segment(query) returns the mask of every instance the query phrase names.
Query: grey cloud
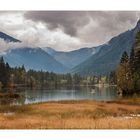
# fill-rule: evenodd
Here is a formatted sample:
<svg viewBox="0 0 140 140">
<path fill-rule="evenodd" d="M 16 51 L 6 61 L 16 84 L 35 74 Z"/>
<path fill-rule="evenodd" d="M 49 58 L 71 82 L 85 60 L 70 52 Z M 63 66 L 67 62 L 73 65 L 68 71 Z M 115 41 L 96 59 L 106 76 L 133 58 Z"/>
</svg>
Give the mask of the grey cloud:
<svg viewBox="0 0 140 140">
<path fill-rule="evenodd" d="M 125 28 L 129 28 L 127 27 L 131 25 L 133 26 L 137 20 L 137 18 L 136 13 L 138 12 L 128 12 L 128 11 L 126 12 L 122 11 L 124 12 L 120 11 L 116 12 L 117 11 L 110 11 L 106 12 L 96 12 L 90 13 L 90 15 L 94 21 L 94 17 L 95 18 L 97 23 L 99 24 L 101 28 L 106 28 L 110 31 L 111 31 L 115 30 L 120 29 L 121 25 L 125 30 Z"/>
<path fill-rule="evenodd" d="M 114 36 L 118 35 L 118 34 L 123 32 L 132 28 L 136 25 L 137 19 L 138 21 L 139 12 L 132 12 L 126 11 L 128 12 L 120 11 L 119 12 L 113 11 L 104 11 L 102 12 L 89 12 L 89 16 L 91 17 L 93 24 L 94 22 L 97 26 L 95 27 L 91 24 L 87 25 L 87 29 L 82 31 L 82 29 L 78 31 L 78 37 L 82 39 L 84 41 L 93 43 L 93 45 L 98 45 L 106 42 L 111 38 Z"/>
<path fill-rule="evenodd" d="M 25 13 L 25 17 L 29 19 L 31 19 L 35 21 L 41 21 L 46 23 L 50 29 L 53 29 L 60 28 L 66 33 L 72 36 L 75 36 L 77 34 L 77 30 L 79 29 L 85 25 L 89 23 L 89 19 L 88 14 L 87 12 L 80 12 L 76 11 L 78 12 L 62 11 L 39 11 L 35 12 L 32 11 L 30 12 Z"/>
<path fill-rule="evenodd" d="M 98 44 L 102 43 L 106 41 L 113 36 L 132 28 L 136 23 L 138 19 L 137 15 L 139 15 L 139 12 L 131 11 L 132 12 L 126 11 L 77 11 L 31 11 L 24 14 L 25 18 L 30 19 L 36 22 L 40 21 L 46 23 L 46 24 L 49 28 L 53 30 L 57 28 L 58 28 L 62 29 L 65 33 L 72 36 L 79 37 L 82 41 L 86 41 L 93 42 L 93 44 Z M 91 21 L 97 25 L 97 27 L 92 26 L 90 23 Z"/>
<path fill-rule="evenodd" d="M 121 11 L 26 11 L 0 11 L 0 30 L 14 37 L 26 42 L 27 45 L 30 44 L 35 47 L 38 46 L 43 47 L 47 46 L 52 47 L 59 50 L 68 50 L 66 51 L 72 50 L 83 47 L 87 47 L 96 46 L 106 42 L 111 38 L 116 35 L 134 27 L 139 17 L 140 13 L 139 11 L 125 11 L 127 12 Z"/>
</svg>

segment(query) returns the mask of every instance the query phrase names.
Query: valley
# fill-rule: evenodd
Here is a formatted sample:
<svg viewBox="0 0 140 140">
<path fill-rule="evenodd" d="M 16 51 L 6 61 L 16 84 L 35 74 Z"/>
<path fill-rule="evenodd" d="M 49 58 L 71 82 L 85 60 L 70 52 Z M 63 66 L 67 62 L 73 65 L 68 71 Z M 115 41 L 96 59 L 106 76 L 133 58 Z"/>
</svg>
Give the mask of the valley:
<svg viewBox="0 0 140 140">
<path fill-rule="evenodd" d="M 7 25 L 15 23 L 19 21 L 25 20 L 24 25 L 22 22 L 22 26 L 17 25 L 18 29 L 13 31 L 16 27 L 14 26 L 12 32 L 10 27 L 0 32 L 0 129 L 139 129 L 140 127 L 140 19 L 134 24 L 136 20 L 124 22 L 125 19 L 120 22 L 113 24 L 116 19 L 112 16 L 113 20 L 106 21 L 102 14 L 100 16 L 103 18 L 99 18 L 100 24 L 96 23 L 97 21 L 93 19 L 90 12 L 82 13 L 75 19 L 73 14 L 67 21 L 61 22 L 72 14 L 71 12 L 65 12 L 61 15 L 61 12 L 56 13 L 61 16 L 51 16 L 56 12 L 52 12 L 50 16 L 46 17 L 47 20 L 39 20 L 37 23 L 35 19 L 30 18 L 22 13 L 22 19 L 11 22 L 6 20 Z M 44 15 L 37 17 L 41 18 L 47 15 L 47 13 Z M 80 15 L 86 16 L 85 20 L 81 18 L 84 18 Z M 50 25 L 52 21 L 54 23 Z"/>
</svg>

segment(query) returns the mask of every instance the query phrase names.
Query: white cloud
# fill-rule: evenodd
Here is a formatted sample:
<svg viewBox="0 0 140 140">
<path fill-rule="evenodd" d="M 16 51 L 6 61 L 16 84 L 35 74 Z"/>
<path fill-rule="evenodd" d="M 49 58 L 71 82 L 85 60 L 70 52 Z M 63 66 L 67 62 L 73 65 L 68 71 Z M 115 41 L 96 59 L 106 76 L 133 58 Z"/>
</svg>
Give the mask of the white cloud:
<svg viewBox="0 0 140 140">
<path fill-rule="evenodd" d="M 57 16 L 52 16 L 49 12 L 43 13 L 43 17 L 38 18 L 38 16 L 42 14 L 40 12 L 37 17 L 36 14 L 33 21 L 32 17 L 37 13 L 31 13 L 30 18 L 26 18 L 25 14 L 29 12 L 20 11 L 8 12 L 0 12 L 0 31 L 4 32 L 22 41 L 22 43 L 15 44 L 15 43 L 4 44 L 4 42 L 0 40 L 0 46 L 6 45 L 6 47 L 0 47 L 0 52 L 8 48 L 21 47 L 25 46 L 36 47 L 51 47 L 57 50 L 63 51 L 67 51 L 77 49 L 83 47 L 90 47 L 94 46 L 99 45 L 108 41 L 112 37 L 120 33 L 129 29 L 133 28 L 137 21 L 139 17 L 139 12 L 84 12 L 75 13 L 77 12 L 69 13 L 68 11 L 67 13 L 63 12 L 61 14 L 61 20 L 59 19 L 59 13 L 52 13 Z M 54 28 L 50 28 L 50 26 L 53 27 Z M 53 26 L 50 25 L 53 24 Z"/>
<path fill-rule="evenodd" d="M 19 43 L 15 42 L 17 43 L 11 42 L 9 42 L 9 43 L 5 41 L 2 39 L 0 39 L 0 52 L 4 52 L 11 49 L 17 48 L 21 48 L 25 46 L 26 46 L 26 44 L 22 42 L 22 43 L 17 42 Z"/>
<path fill-rule="evenodd" d="M 0 14 L 0 30 L 22 41 L 23 42 L 21 46 L 20 44 L 19 47 L 23 46 L 23 45 L 35 47 L 52 47 L 57 50 L 63 50 L 67 51 L 69 50 L 76 49 L 79 44 L 80 46 L 80 42 L 79 39 L 75 37 L 71 37 L 70 35 L 65 34 L 62 30 L 58 29 L 52 31 L 46 27 L 46 25 L 40 22 L 37 23 L 31 20 L 27 19 L 25 19 L 23 15 L 25 13 L 23 12 L 14 12 L 12 13 L 6 13 Z M 12 46 L 11 44 L 6 44 L 6 46 L 10 45 L 9 46 L 8 48 Z M 17 47 L 19 46 L 17 45 L 15 46 Z M 3 51 L 2 47 L 1 50 L 2 51 Z M 12 45 L 14 46 L 16 45 Z"/>
</svg>

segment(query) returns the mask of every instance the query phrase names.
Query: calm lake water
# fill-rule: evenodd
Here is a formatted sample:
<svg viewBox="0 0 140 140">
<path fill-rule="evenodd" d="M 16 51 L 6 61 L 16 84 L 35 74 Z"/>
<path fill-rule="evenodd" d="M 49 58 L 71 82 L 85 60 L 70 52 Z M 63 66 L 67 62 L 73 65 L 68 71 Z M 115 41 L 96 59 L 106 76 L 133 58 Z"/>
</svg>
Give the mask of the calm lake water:
<svg viewBox="0 0 140 140">
<path fill-rule="evenodd" d="M 20 99 L 12 101 L 15 104 L 27 104 L 43 102 L 53 101 L 68 100 L 98 100 L 103 101 L 119 99 L 118 98 L 116 91 L 116 87 L 110 86 L 112 87 L 84 87 L 66 88 L 59 89 L 47 90 L 31 90 L 27 89 L 21 92 L 20 94 L 24 95 L 25 98 Z"/>
</svg>

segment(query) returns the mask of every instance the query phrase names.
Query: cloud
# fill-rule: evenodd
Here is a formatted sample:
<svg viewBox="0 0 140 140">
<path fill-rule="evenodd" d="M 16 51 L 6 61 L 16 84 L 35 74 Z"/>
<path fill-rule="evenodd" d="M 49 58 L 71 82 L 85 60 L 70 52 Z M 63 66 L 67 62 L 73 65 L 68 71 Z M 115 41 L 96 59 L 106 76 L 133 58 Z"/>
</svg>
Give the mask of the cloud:
<svg viewBox="0 0 140 140">
<path fill-rule="evenodd" d="M 91 45 L 98 45 L 103 43 L 109 40 L 111 37 L 116 35 L 122 32 L 132 28 L 134 27 L 139 17 L 139 12 L 131 11 L 132 12 L 126 11 L 77 11 L 29 11 L 31 12 L 27 12 L 24 14 L 25 18 L 32 20 L 36 22 L 41 22 L 45 23 L 47 27 L 51 30 L 54 30 L 58 28 L 62 30 L 65 33 L 71 36 L 79 38 L 82 42 L 83 43 Z"/>
<path fill-rule="evenodd" d="M 34 21 L 41 21 L 47 24 L 49 28 L 50 29 L 54 30 L 55 29 L 60 28 L 66 33 L 72 36 L 75 36 L 77 32 L 78 29 L 83 26 L 87 24 L 88 24 L 89 20 L 87 13 L 88 12 L 82 12 L 76 11 L 78 12 L 61 11 L 40 11 L 34 12 L 36 11 L 32 11 L 25 13 L 24 17 L 25 16 L 28 19 L 32 19 Z"/>
<path fill-rule="evenodd" d="M 21 42 L 7 42 L 2 39 L 0 39 L 0 53 L 5 52 L 8 50 L 14 49 L 17 48 L 22 48 L 26 46 L 28 45 L 24 42 L 19 43 Z"/>
<path fill-rule="evenodd" d="M 53 30 L 53 31 L 48 28 L 44 23 L 40 22 L 35 22 L 29 19 L 24 18 L 23 14 L 25 13 L 23 12 L 9 12 L 7 13 L 3 12 L 1 13 L 0 11 L 0 31 L 4 32 L 22 41 L 27 48 L 28 46 L 35 47 L 51 47 L 57 50 L 61 50 L 67 51 L 72 49 L 76 49 L 78 46 L 78 44 L 80 48 L 80 42 L 78 38 L 72 37 L 70 35 L 66 34 L 59 29 L 60 28 Z M 2 48 L 0 48 L 0 51 L 4 49 Z M 19 46 L 21 46 L 20 44 Z"/>
<path fill-rule="evenodd" d="M 22 41 L 23 43 L 17 46 L 12 44 L 10 47 L 14 46 L 19 47 L 25 46 L 40 47 L 51 47 L 57 50 L 64 51 L 68 51 L 73 50 L 84 47 L 90 47 L 100 45 L 106 42 L 114 36 L 125 31 L 133 28 L 139 18 L 140 12 L 136 11 L 131 12 L 127 11 L 71 11 L 0 11 L 0 30 Z M 4 50 L 1 47 L 0 50 Z"/>
</svg>

